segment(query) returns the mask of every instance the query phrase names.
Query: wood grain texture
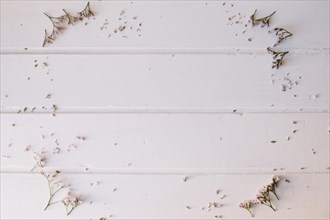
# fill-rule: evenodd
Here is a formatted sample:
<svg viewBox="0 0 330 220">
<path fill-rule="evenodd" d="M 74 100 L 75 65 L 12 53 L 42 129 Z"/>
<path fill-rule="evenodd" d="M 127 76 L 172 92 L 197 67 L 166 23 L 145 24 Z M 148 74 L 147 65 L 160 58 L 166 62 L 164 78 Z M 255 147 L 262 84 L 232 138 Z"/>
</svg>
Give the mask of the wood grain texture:
<svg viewBox="0 0 330 220">
<path fill-rule="evenodd" d="M 271 55 L 265 55 L 187 55 L 88 55 L 2 55 L 1 78 L 2 93 L 1 98 L 1 112 L 15 112 L 27 106 L 30 110 L 34 107 L 38 108 L 33 112 L 50 112 L 51 104 L 58 104 L 58 112 L 91 112 L 95 111 L 116 112 L 124 109 L 134 111 L 161 111 L 165 112 L 176 111 L 206 111 L 231 112 L 235 109 L 239 111 L 257 112 L 296 111 L 328 111 L 329 89 L 329 54 L 302 54 L 289 56 L 284 67 L 278 71 L 271 70 Z M 52 94 L 52 99 L 45 99 L 48 93 Z M 283 92 L 283 85 L 287 91 Z M 48 109 L 41 109 L 44 105 Z M 48 66 L 44 66 L 45 61 Z"/>
<path fill-rule="evenodd" d="M 51 47 L 66 48 L 95 47 L 100 48 L 109 47 L 114 48 L 118 47 L 133 48 L 235 48 L 265 48 L 274 44 L 275 40 L 266 30 L 259 28 L 249 28 L 246 34 L 241 33 L 247 28 L 243 26 L 255 9 L 260 9 L 259 16 L 265 16 L 276 10 L 277 14 L 272 20 L 272 27 L 279 26 L 291 30 L 295 37 L 282 43 L 281 47 L 318 50 L 329 48 L 329 27 L 326 23 L 329 19 L 329 1 L 283 1 L 279 4 L 275 1 L 245 1 L 229 2 L 223 7 L 223 1 L 150 1 L 146 2 L 140 1 L 93 1 L 91 5 L 96 14 L 95 20 L 91 19 L 87 25 L 77 25 L 64 32 Z M 44 35 L 44 29 L 51 31 L 51 22 L 42 14 L 46 12 L 56 17 L 62 15 L 62 7 L 73 13 L 82 10 L 85 5 L 85 1 L 64 1 L 60 3 L 52 1 L 1 1 L 1 13 L 3 18 L 1 22 L 2 29 L 1 36 L 2 47 L 9 48 L 36 48 L 41 47 Z M 244 24 L 227 25 L 229 18 L 235 15 L 239 18 L 238 13 L 245 17 L 238 21 Z M 127 30 L 114 35 L 114 29 L 127 22 Z M 109 23 L 108 28 L 101 30 L 106 18 Z M 126 12 L 121 21 L 119 20 L 122 9 Z M 141 31 L 137 31 L 141 22 Z M 247 38 L 252 38 L 251 43 Z M 131 18 L 138 16 L 136 20 Z M 237 19 L 233 19 L 234 24 Z"/>
<path fill-rule="evenodd" d="M 72 13 L 84 8 L 86 1 L 23 0 L 13 1 L 1 0 L 1 119 L 1 170 L 1 219 L 98 219 L 102 217 L 118 219 L 214 219 L 217 214 L 224 219 L 249 219 L 249 213 L 238 207 L 239 201 L 253 199 L 258 189 L 269 182 L 275 173 L 283 178 L 278 191 L 281 201 L 274 201 L 276 212 L 266 207 L 256 207 L 254 219 L 329 219 L 329 1 L 227 1 L 197 1 L 193 0 L 173 1 L 90 1 L 96 17 L 66 29 L 53 44 L 45 48 L 41 47 L 44 29 L 51 31 L 51 24 L 43 12 L 55 16 L 62 15 L 62 7 Z M 47 153 L 46 171 L 61 170 L 60 176 L 69 183 L 75 192 L 84 196 L 84 204 L 67 217 L 61 204 L 43 211 L 48 196 L 47 183 L 36 168 L 32 173 L 34 151 Z M 245 26 L 248 18 L 256 8 L 260 17 L 277 10 L 270 27 L 282 27 L 292 31 L 294 36 L 284 41 L 275 49 L 291 51 L 280 70 L 271 70 L 272 57 L 265 50 L 277 40 L 268 28 Z M 220 202 L 223 206 L 209 212 L 200 208 L 207 206 L 209 202 Z M 57 146 L 61 149 L 58 155 L 52 152 Z M 119 25 L 125 25 L 125 31 L 118 31 Z M 85 136 L 86 140 L 79 140 L 76 136 Z M 24 151 L 29 144 L 32 149 Z M 53 104 L 58 108 L 54 113 Z"/>
<path fill-rule="evenodd" d="M 65 114 L 54 117 L 50 115 L 33 115 L 7 114 L 1 116 L 2 123 L 1 132 L 1 153 L 11 157 L 2 161 L 1 168 L 6 171 L 29 171 L 34 165 L 32 150 L 39 152 L 43 147 L 48 153 L 49 162 L 47 166 L 71 172 L 84 171 L 88 168 L 96 172 L 140 172 L 210 172 L 223 172 L 227 173 L 236 172 L 271 172 L 275 169 L 282 172 L 324 172 L 329 165 L 328 126 L 328 113 L 310 114 L 299 114 L 203 114 L 199 115 L 183 114 Z M 60 154 L 51 154 L 56 146 L 56 139 L 61 149 Z M 23 152 L 27 145 L 32 145 L 31 152 Z M 86 141 L 77 140 L 76 136 L 86 136 Z M 77 149 L 69 149 L 70 144 L 77 144 Z"/>
<path fill-rule="evenodd" d="M 85 202 L 69 216 L 65 216 L 65 208 L 60 204 L 51 206 L 48 211 L 42 211 L 47 199 L 47 181 L 39 174 L 1 174 L 2 180 L 1 215 L 3 219 L 96 219 L 103 217 L 110 219 L 215 219 L 214 215 L 220 215 L 225 219 L 250 219 L 249 213 L 237 206 L 243 199 L 253 199 L 259 188 L 269 183 L 272 175 L 222 175 L 200 176 L 189 176 L 186 182 L 182 181 L 183 175 L 113 175 L 93 174 L 63 175 L 63 178 L 74 186 L 75 193 L 85 195 Z M 294 174 L 282 176 L 291 182 L 281 182 L 278 189 L 279 201 L 273 200 L 274 204 L 278 210 L 274 213 L 269 207 L 259 206 L 254 209 L 256 219 L 327 219 L 329 215 L 329 187 L 329 174 L 319 174 L 299 175 Z M 200 209 L 207 206 L 209 202 L 220 202 L 223 206 L 209 211 Z M 216 190 L 220 190 L 220 194 L 216 194 Z M 114 187 L 118 190 L 113 192 Z M 185 207 L 190 205 L 191 209 Z M 224 195 L 224 199 L 219 199 Z M 107 217 L 111 214 L 112 218 Z M 97 180 L 99 184 L 95 185 Z"/>
</svg>

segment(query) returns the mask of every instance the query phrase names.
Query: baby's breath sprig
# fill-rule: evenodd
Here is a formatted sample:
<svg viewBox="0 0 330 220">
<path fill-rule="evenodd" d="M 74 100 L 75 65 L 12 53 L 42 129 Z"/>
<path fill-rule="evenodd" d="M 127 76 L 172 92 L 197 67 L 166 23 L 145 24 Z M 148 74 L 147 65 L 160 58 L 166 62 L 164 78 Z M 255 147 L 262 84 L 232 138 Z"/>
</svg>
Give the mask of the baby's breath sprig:
<svg viewBox="0 0 330 220">
<path fill-rule="evenodd" d="M 47 160 L 46 153 L 43 151 L 39 152 L 38 154 L 38 152 L 34 152 L 35 154 L 34 159 L 36 163 L 34 167 L 30 170 L 32 172 L 35 168 L 40 167 L 38 168 L 43 168 L 46 164 Z"/>
<path fill-rule="evenodd" d="M 68 187 L 69 185 L 63 183 L 63 181 L 56 181 L 55 179 L 58 175 L 61 172 L 57 170 L 55 171 L 50 173 L 46 173 L 43 171 L 40 172 L 41 175 L 45 177 L 48 183 L 49 193 L 49 198 L 47 204 L 44 209 L 45 210 L 51 205 L 59 202 L 61 201 L 53 201 L 54 197 L 57 193 L 63 189 Z"/>
<path fill-rule="evenodd" d="M 279 198 L 276 192 L 276 188 L 278 187 L 278 182 L 279 184 L 280 178 L 277 176 L 273 176 L 272 181 L 271 183 L 267 185 L 267 187 L 268 191 L 273 193 L 275 196 L 278 201 L 279 199 Z"/>
<path fill-rule="evenodd" d="M 268 46 L 267 50 L 269 53 L 273 55 L 273 59 L 272 68 L 280 69 L 278 68 L 283 65 L 283 60 L 285 56 L 285 55 L 289 53 L 289 51 L 278 52 L 273 50 L 269 47 Z"/>
<path fill-rule="evenodd" d="M 276 189 L 278 186 L 279 181 L 280 183 L 280 177 L 278 176 L 273 176 L 272 178 L 272 182 L 260 189 L 259 192 L 256 197 L 260 204 L 261 204 L 265 205 L 269 207 L 274 211 L 276 211 L 272 204 L 271 199 L 270 192 L 274 194 L 278 201 L 280 199 L 276 193 Z"/>
<path fill-rule="evenodd" d="M 276 11 L 265 17 L 256 19 L 257 8 L 252 15 L 251 14 L 249 22 L 251 22 L 253 27 L 254 26 L 261 25 L 263 28 L 266 24 L 269 28 L 271 18 L 276 12 Z M 283 59 L 285 55 L 289 53 L 289 51 L 279 52 L 277 52 L 273 50 L 268 47 L 267 51 L 273 55 L 273 63 L 272 68 L 280 69 L 278 68 L 283 65 Z M 275 28 L 271 31 L 267 31 L 270 33 L 274 32 L 277 37 L 277 42 L 272 46 L 275 47 L 281 43 L 281 42 L 289 37 L 291 37 L 293 34 L 287 30 L 283 28 Z"/>
<path fill-rule="evenodd" d="M 275 34 L 278 38 L 277 42 L 274 45 L 274 47 L 278 45 L 280 45 L 278 44 L 287 38 L 292 36 L 293 34 L 287 30 L 283 28 L 274 28 L 274 30 Z"/>
<path fill-rule="evenodd" d="M 64 205 L 66 209 L 66 214 L 69 215 L 70 215 L 75 208 L 79 205 L 83 203 L 83 201 L 81 197 L 82 196 L 77 196 L 71 195 L 73 194 L 69 191 L 65 198 L 62 201 L 62 202 Z"/>
<path fill-rule="evenodd" d="M 252 24 L 252 26 L 255 26 L 261 24 L 261 27 L 265 27 L 263 26 L 266 25 L 269 27 L 270 23 L 270 20 L 272 16 L 277 12 L 275 11 L 269 15 L 268 16 L 257 19 L 256 16 L 257 8 L 252 15 L 250 17 Z"/>
<path fill-rule="evenodd" d="M 90 7 L 90 3 L 88 2 L 86 6 L 83 11 L 82 11 L 78 13 L 80 17 L 81 21 L 83 18 L 87 18 L 91 16 L 94 16 L 94 14 L 91 9 Z"/>
<path fill-rule="evenodd" d="M 66 17 L 67 16 L 63 15 L 58 17 L 53 17 L 49 15 L 46 13 L 43 14 L 45 15 L 49 18 L 53 25 L 53 30 L 60 32 L 64 30 L 65 29 L 63 25 L 64 21 L 65 23 Z"/>
<path fill-rule="evenodd" d="M 44 47 L 49 44 L 52 44 L 55 40 L 56 39 L 58 34 L 59 34 L 65 29 L 64 25 L 65 19 L 66 21 L 66 16 L 54 17 L 50 16 L 46 13 L 43 14 L 45 15 L 49 18 L 52 23 L 53 27 L 51 34 L 48 34 L 47 30 L 45 30 L 45 34 L 43 43 L 43 47 Z"/>
<path fill-rule="evenodd" d="M 42 46 L 44 47 L 49 44 L 52 44 L 53 43 L 55 39 L 53 38 L 52 37 L 52 36 L 48 34 L 47 30 L 45 28 L 45 34 L 43 44 Z"/>
<path fill-rule="evenodd" d="M 239 206 L 240 208 L 244 208 L 245 209 L 250 213 L 251 217 L 254 217 L 252 210 L 253 207 L 257 204 L 259 204 L 259 200 L 247 200 L 245 201 L 240 203 Z"/>
<path fill-rule="evenodd" d="M 44 14 L 49 18 L 52 23 L 53 27 L 51 34 L 48 34 L 46 30 L 45 31 L 45 35 L 44 40 L 42 46 L 44 47 L 48 45 L 53 43 L 59 34 L 64 30 L 65 30 L 66 25 L 66 21 L 68 25 L 72 25 L 80 21 L 84 20 L 84 18 L 89 18 L 90 16 L 94 16 L 94 14 L 91 10 L 90 5 L 89 1 L 82 12 L 78 12 L 78 16 L 74 16 L 70 14 L 64 9 L 63 10 L 65 14 L 61 16 L 57 17 L 53 17 L 44 12 Z"/>
<path fill-rule="evenodd" d="M 270 192 L 267 187 L 263 187 L 263 188 L 258 191 L 260 192 L 256 195 L 256 199 L 260 202 L 258 203 L 265 205 L 269 207 L 274 211 L 276 211 L 276 210 L 273 206 L 271 202 Z"/>
<path fill-rule="evenodd" d="M 65 9 L 62 9 L 67 17 L 68 21 L 69 22 L 67 23 L 72 25 L 76 23 L 80 20 L 79 17 L 74 16 L 69 14 Z"/>
<path fill-rule="evenodd" d="M 278 176 L 273 176 L 272 178 L 272 182 L 260 189 L 257 195 L 256 194 L 256 199 L 252 200 L 247 200 L 239 204 L 239 207 L 242 208 L 246 209 L 250 214 L 253 218 L 254 216 L 252 210 L 252 209 L 255 205 L 260 204 L 270 207 L 273 211 L 276 211 L 272 203 L 272 198 L 270 193 L 274 194 L 278 201 L 279 199 L 279 198 L 276 192 L 276 188 L 277 188 L 280 181 L 280 177 Z"/>
</svg>

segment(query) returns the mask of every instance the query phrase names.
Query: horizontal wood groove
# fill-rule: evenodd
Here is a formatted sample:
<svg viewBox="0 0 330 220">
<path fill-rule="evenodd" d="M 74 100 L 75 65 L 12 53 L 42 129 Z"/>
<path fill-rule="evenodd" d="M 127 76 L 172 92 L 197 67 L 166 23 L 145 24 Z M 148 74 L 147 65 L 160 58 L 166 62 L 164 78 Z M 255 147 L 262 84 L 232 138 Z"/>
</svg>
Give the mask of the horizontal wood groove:
<svg viewBox="0 0 330 220">
<path fill-rule="evenodd" d="M 219 2 L 219 0 L 132 0 L 119 0 L 121 1 L 115 0 L 102 0 L 105 2 Z M 18 0 L 23 2 L 26 1 L 36 2 L 39 1 L 54 1 L 52 0 Z M 295 2 L 304 1 L 309 2 L 312 0 L 291 0 L 291 1 Z M 83 0 L 69 0 L 75 2 L 86 2 Z M 10 2 L 13 0 L 0 0 L 0 2 Z M 325 2 L 329 0 L 327 0 L 315 0 L 319 2 Z M 91 2 L 97 2 L 101 0 L 99 0 L 88 0 Z M 235 2 L 243 1 L 245 0 L 231 0 Z M 277 1 L 284 2 L 288 0 L 286 0 L 275 0 Z M 253 0 L 254 1 L 259 1 L 264 2 L 265 0 Z M 275 1 L 273 0 L 266 0 L 266 1 Z"/>
<path fill-rule="evenodd" d="M 141 54 L 229 54 L 233 54 L 237 55 L 242 54 L 260 55 L 267 54 L 266 48 L 1 48 L 0 53 L 4 55 L 18 54 L 63 54 L 67 55 L 69 54 L 73 55 L 82 54 Z M 286 50 L 290 51 L 290 54 L 310 54 L 325 53 L 329 53 L 330 48 L 279 48 L 282 50 Z"/>
<path fill-rule="evenodd" d="M 58 167 L 50 167 L 43 170 L 48 172 L 60 169 L 61 173 L 70 174 L 98 174 L 121 175 L 182 175 L 201 176 L 224 175 L 262 175 L 266 174 L 273 175 L 282 175 L 295 174 L 302 175 L 325 174 L 329 174 L 329 169 L 325 168 L 321 169 L 307 169 L 302 170 L 298 169 L 293 169 L 283 170 L 277 169 L 275 172 L 271 169 L 214 169 L 210 170 L 202 169 L 199 170 L 197 169 L 145 169 L 141 168 L 137 169 L 113 169 L 89 168 L 86 172 L 85 168 L 68 168 L 66 169 Z M 2 168 L 0 173 L 33 174 L 38 174 L 38 171 L 33 171 L 33 172 L 21 169 L 22 168 Z"/>
<path fill-rule="evenodd" d="M 80 107 L 75 108 L 73 107 L 64 107 L 55 112 L 57 114 L 134 114 L 138 113 L 143 114 L 239 114 L 263 114 L 286 113 L 329 113 L 329 109 L 323 108 L 272 108 L 267 110 L 264 108 L 257 109 L 253 108 L 214 108 L 118 108 L 96 107 L 98 108 Z M 23 108 L 13 107 L 5 107 L 1 109 L 0 114 L 51 114 L 55 113 L 51 110 L 37 110 L 17 113 L 17 112 Z"/>
</svg>

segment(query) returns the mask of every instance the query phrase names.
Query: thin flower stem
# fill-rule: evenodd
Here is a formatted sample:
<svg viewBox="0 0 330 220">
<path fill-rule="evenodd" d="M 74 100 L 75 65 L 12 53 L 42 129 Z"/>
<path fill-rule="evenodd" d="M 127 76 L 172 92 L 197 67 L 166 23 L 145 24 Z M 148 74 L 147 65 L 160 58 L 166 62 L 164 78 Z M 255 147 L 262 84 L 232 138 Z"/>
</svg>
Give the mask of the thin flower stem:
<svg viewBox="0 0 330 220">
<path fill-rule="evenodd" d="M 52 17 L 50 16 L 46 13 L 43 14 L 46 15 L 52 22 Z"/>
<path fill-rule="evenodd" d="M 79 12 L 80 15 L 86 17 L 90 17 L 91 15 L 94 16 L 94 14 L 91 10 L 90 5 L 89 1 L 83 11 Z"/>
<path fill-rule="evenodd" d="M 37 164 L 35 164 L 35 166 L 29 171 L 32 172 L 37 166 Z"/>
<path fill-rule="evenodd" d="M 46 13 L 43 14 L 45 15 L 50 19 L 53 24 L 56 24 L 56 19 L 58 22 L 60 18 L 61 19 L 62 16 L 58 17 L 54 17 L 49 15 Z"/>
<path fill-rule="evenodd" d="M 272 205 L 268 206 L 274 211 L 276 211 L 276 210 Z"/>
<path fill-rule="evenodd" d="M 52 197 L 50 197 L 46 206 L 44 209 L 44 211 L 52 204 L 50 202 Z"/>
<path fill-rule="evenodd" d="M 74 24 L 77 20 L 78 22 L 79 18 L 71 15 L 64 9 L 62 9 L 67 17 L 68 19 L 68 24 Z"/>
<path fill-rule="evenodd" d="M 251 216 L 252 217 L 254 217 L 252 211 L 249 209 L 247 209 Z"/>
<path fill-rule="evenodd" d="M 269 15 L 259 19 L 254 20 L 257 21 L 261 21 L 267 19 L 268 19 L 277 12 L 275 11 Z"/>
<path fill-rule="evenodd" d="M 50 16 L 46 13 L 43 14 L 46 15 L 51 21 L 54 27 L 55 25 L 56 27 L 56 25 L 53 19 L 55 18 Z"/>
<path fill-rule="evenodd" d="M 56 204 L 61 202 L 62 201 L 58 201 L 54 202 L 51 202 L 50 205 Z"/>
<path fill-rule="evenodd" d="M 46 208 L 45 206 L 44 211 L 51 205 L 56 203 L 59 201 L 55 202 L 51 202 L 53 197 L 54 197 L 56 193 L 60 191 L 60 190 L 64 188 L 65 187 L 61 187 L 59 188 L 54 192 L 52 194 L 52 187 L 50 185 L 50 181 L 47 181 L 48 183 L 49 190 L 50 196 L 47 203 Z"/>
<path fill-rule="evenodd" d="M 55 194 L 51 194 L 50 192 L 50 196 L 47 203 L 46 208 L 45 206 L 44 211 L 51 205 L 51 201 L 53 197 Z"/>
<path fill-rule="evenodd" d="M 50 197 L 52 196 L 50 183 L 47 179 L 49 189 L 49 193 Z"/>
<path fill-rule="evenodd" d="M 275 191 L 276 190 L 272 191 L 275 196 L 277 199 L 278 201 L 279 199 L 279 198 Z"/>
<path fill-rule="evenodd" d="M 76 207 L 72 207 L 70 211 L 68 213 L 67 211 L 67 216 L 71 214 L 71 213 L 74 209 Z"/>
<path fill-rule="evenodd" d="M 261 23 L 264 25 L 267 25 L 269 28 L 270 18 L 277 12 L 275 11 L 269 15 L 258 19 L 256 19 L 256 15 L 257 11 L 256 9 L 253 14 L 250 17 L 253 26 L 257 25 Z"/>
<path fill-rule="evenodd" d="M 263 204 L 269 207 L 274 211 L 276 211 L 276 210 L 273 206 L 270 200 L 266 201 L 269 203 L 265 203 Z"/>
</svg>

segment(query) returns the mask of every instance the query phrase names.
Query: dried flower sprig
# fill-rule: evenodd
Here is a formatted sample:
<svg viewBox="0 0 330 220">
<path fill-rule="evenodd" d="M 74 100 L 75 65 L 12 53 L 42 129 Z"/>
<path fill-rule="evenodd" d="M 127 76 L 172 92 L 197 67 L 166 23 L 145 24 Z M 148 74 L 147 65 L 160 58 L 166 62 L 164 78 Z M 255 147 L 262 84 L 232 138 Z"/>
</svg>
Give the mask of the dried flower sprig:
<svg viewBox="0 0 330 220">
<path fill-rule="evenodd" d="M 269 15 L 268 16 L 257 19 L 256 16 L 257 8 L 252 15 L 250 17 L 251 23 L 252 21 L 252 26 L 256 26 L 260 24 L 261 24 L 261 27 L 265 27 L 263 26 L 266 25 L 269 27 L 270 23 L 270 18 L 277 12 L 275 11 Z"/>
<path fill-rule="evenodd" d="M 209 211 L 210 211 L 215 208 L 220 208 L 221 206 L 222 205 L 218 202 L 209 202 L 207 206 L 208 210 Z"/>
<path fill-rule="evenodd" d="M 278 176 L 273 176 L 272 178 L 272 182 L 260 189 L 257 195 L 255 200 L 247 200 L 239 204 L 239 207 L 242 208 L 246 209 L 251 215 L 253 218 L 254 216 L 252 209 L 255 205 L 260 204 L 265 205 L 269 207 L 274 211 L 276 211 L 276 210 L 273 205 L 271 200 L 272 200 L 270 193 L 274 194 L 278 201 L 279 199 L 279 198 L 276 192 L 276 188 L 277 188 L 280 181 L 280 177 Z"/>
<path fill-rule="evenodd" d="M 53 17 L 44 12 L 44 14 L 49 18 L 52 23 L 53 27 L 51 34 L 48 34 L 47 30 L 45 30 L 45 35 L 44 40 L 42 46 L 44 47 L 48 45 L 53 43 L 59 34 L 64 30 L 65 30 L 66 22 L 70 25 L 71 24 L 72 25 L 80 21 L 84 20 L 84 18 L 89 18 L 90 16 L 94 16 L 94 14 L 91 10 L 89 1 L 82 12 L 78 12 L 78 16 L 74 16 L 68 13 L 67 11 L 63 9 L 63 10 L 65 14 L 61 16 L 57 17 Z"/>
<path fill-rule="evenodd" d="M 91 16 L 94 16 L 94 14 L 91 9 L 90 6 L 90 4 L 89 1 L 83 11 L 79 12 L 79 16 L 81 17 L 78 17 L 82 20 L 83 18 L 87 18 Z"/>
<path fill-rule="evenodd" d="M 68 24 L 71 24 L 72 25 L 76 23 L 80 20 L 79 17 L 74 16 L 69 14 L 65 9 L 62 9 L 64 12 L 68 20 Z"/>
<path fill-rule="evenodd" d="M 47 30 L 45 29 L 44 41 L 43 42 L 42 47 L 44 47 L 49 44 L 52 44 L 54 42 L 55 38 L 53 38 L 54 36 L 48 34 Z"/>
<path fill-rule="evenodd" d="M 257 197 L 257 199 L 260 203 L 269 207 L 274 211 L 276 211 L 271 202 L 271 199 L 270 192 L 275 195 L 278 201 L 279 199 L 279 198 L 276 192 L 276 188 L 278 187 L 278 183 L 280 182 L 280 177 L 278 176 L 273 176 L 272 178 L 272 182 L 260 189 L 259 192 L 256 197 Z"/>
<path fill-rule="evenodd" d="M 42 168 L 46 165 L 47 159 L 46 155 L 44 151 L 42 151 L 38 153 L 37 152 L 33 152 L 35 153 L 34 159 L 36 163 L 34 167 L 30 170 L 31 172 L 37 167 Z"/>
<path fill-rule="evenodd" d="M 293 36 L 293 34 L 287 30 L 283 28 L 274 28 L 274 30 L 275 34 L 278 38 L 277 42 L 274 45 L 274 47 L 280 44 L 280 42 L 281 42 L 289 37 Z"/>
<path fill-rule="evenodd" d="M 278 201 L 279 199 L 279 198 L 276 192 L 276 188 L 278 187 L 278 184 L 280 180 L 280 177 L 278 176 L 273 176 L 272 178 L 272 182 L 269 184 L 267 186 L 268 191 L 272 192 L 275 196 L 277 199 Z"/>
<path fill-rule="evenodd" d="M 271 202 L 270 192 L 267 187 L 263 187 L 263 188 L 258 191 L 260 192 L 256 195 L 256 199 L 260 202 L 258 203 L 265 205 L 269 207 L 274 211 L 276 211 L 276 210 L 273 206 Z"/>
<path fill-rule="evenodd" d="M 251 22 L 253 27 L 254 26 L 261 25 L 263 28 L 266 24 L 269 28 L 271 18 L 276 12 L 276 11 L 265 17 L 257 19 L 256 17 L 257 9 L 256 9 L 252 15 L 251 14 L 249 22 Z M 272 51 L 268 46 L 267 51 L 273 55 L 273 63 L 272 68 L 280 69 L 278 68 L 283 65 L 283 59 L 286 54 L 290 52 L 289 51 L 279 52 Z M 277 42 L 272 46 L 275 47 L 281 43 L 281 42 L 289 37 L 293 36 L 293 34 L 287 30 L 283 28 L 274 28 L 273 31 L 269 31 L 269 33 L 275 32 L 275 34 L 277 37 Z"/>
<path fill-rule="evenodd" d="M 278 52 L 273 50 L 269 47 L 268 46 L 267 50 L 269 53 L 273 55 L 273 59 L 272 68 L 280 69 L 278 68 L 283 65 L 283 60 L 285 56 L 285 55 L 289 53 L 289 51 Z"/>
<path fill-rule="evenodd" d="M 61 201 L 58 201 L 54 202 L 53 199 L 56 194 L 61 190 L 68 187 L 69 185 L 63 183 L 65 182 L 61 181 L 55 181 L 55 179 L 60 172 L 61 171 L 56 170 L 56 171 L 50 173 L 46 173 L 42 171 L 40 172 L 46 179 L 48 183 L 49 193 L 49 198 L 47 204 L 44 209 L 45 210 L 51 205 L 59 202 Z"/>
<path fill-rule="evenodd" d="M 82 196 L 75 196 L 71 194 L 73 193 L 69 192 L 68 193 L 64 199 L 63 198 L 62 202 L 66 208 L 66 214 L 69 215 L 70 215 L 73 210 L 79 205 L 83 203 L 83 201 L 81 197 Z"/>
<path fill-rule="evenodd" d="M 245 209 L 250 213 L 251 217 L 254 217 L 252 210 L 253 207 L 257 204 L 259 204 L 259 201 L 257 200 L 248 200 L 241 202 L 239 205 L 240 208 L 244 208 Z"/>
<path fill-rule="evenodd" d="M 43 14 L 45 15 L 49 18 L 53 25 L 53 32 L 54 30 L 60 32 L 64 30 L 65 29 L 63 25 L 64 21 L 65 23 L 66 17 L 67 16 L 63 15 L 58 17 L 53 17 L 49 15 L 46 13 Z"/>
</svg>

